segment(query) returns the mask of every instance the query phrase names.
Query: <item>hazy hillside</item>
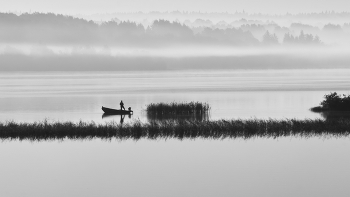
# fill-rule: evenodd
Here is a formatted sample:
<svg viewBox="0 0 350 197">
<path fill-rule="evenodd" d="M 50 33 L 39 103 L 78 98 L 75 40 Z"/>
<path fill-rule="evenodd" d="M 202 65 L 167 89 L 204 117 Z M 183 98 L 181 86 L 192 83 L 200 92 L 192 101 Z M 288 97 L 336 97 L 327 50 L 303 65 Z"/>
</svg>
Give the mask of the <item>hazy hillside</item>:
<svg viewBox="0 0 350 197">
<path fill-rule="evenodd" d="M 177 13 L 151 13 L 147 14 L 137 13 L 132 15 L 126 14 L 120 16 L 130 16 L 130 20 L 116 19 L 98 22 L 70 16 L 48 13 L 26 13 L 18 15 L 11 13 L 0 13 L 0 57 L 3 63 L 0 69 L 4 70 L 39 69 L 47 68 L 46 64 L 57 65 L 49 69 L 83 70 L 87 67 L 91 70 L 106 69 L 105 64 L 109 65 L 107 70 L 131 68 L 139 68 L 139 64 L 145 63 L 144 69 L 158 68 L 209 68 L 208 63 L 202 58 L 209 58 L 207 62 L 220 62 L 212 67 L 233 68 L 293 68 L 290 59 L 299 59 L 294 67 L 343 67 L 348 65 L 347 53 L 350 41 L 350 24 L 328 23 L 320 27 L 307 22 L 324 18 L 330 21 L 343 20 L 350 17 L 348 13 L 329 13 L 274 16 L 262 15 L 249 15 L 245 13 L 228 14 L 220 13 L 205 14 L 199 13 Z M 151 21 L 147 18 L 148 26 L 138 21 L 138 17 L 150 17 L 160 17 Z M 179 66 L 168 58 L 185 58 Z M 167 20 L 165 16 L 181 16 L 184 20 Z M 219 19 L 232 16 L 245 18 L 237 19 L 232 18 L 231 22 Z M 289 19 L 300 19 L 299 22 L 283 23 L 283 21 L 293 21 Z M 113 67 L 115 62 L 118 62 L 119 67 Z M 66 64 L 57 69 L 59 63 Z M 331 58 L 334 65 L 327 63 Z M 90 63 L 95 62 L 96 68 Z M 84 63 L 85 59 L 92 60 Z M 194 20 L 190 18 L 202 17 Z M 29 67 L 22 66 L 27 63 Z M 122 63 L 129 66 L 123 67 Z M 76 62 L 80 62 L 77 67 Z"/>
</svg>

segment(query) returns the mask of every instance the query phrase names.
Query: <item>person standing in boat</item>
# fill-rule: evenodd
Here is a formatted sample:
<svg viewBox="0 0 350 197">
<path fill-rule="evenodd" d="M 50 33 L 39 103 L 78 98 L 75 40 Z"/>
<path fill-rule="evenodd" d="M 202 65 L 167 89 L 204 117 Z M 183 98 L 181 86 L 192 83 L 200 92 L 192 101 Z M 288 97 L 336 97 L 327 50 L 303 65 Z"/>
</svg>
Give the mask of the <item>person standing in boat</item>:
<svg viewBox="0 0 350 197">
<path fill-rule="evenodd" d="M 120 106 L 121 110 L 125 110 L 124 104 L 122 100 L 121 99 Z"/>
</svg>

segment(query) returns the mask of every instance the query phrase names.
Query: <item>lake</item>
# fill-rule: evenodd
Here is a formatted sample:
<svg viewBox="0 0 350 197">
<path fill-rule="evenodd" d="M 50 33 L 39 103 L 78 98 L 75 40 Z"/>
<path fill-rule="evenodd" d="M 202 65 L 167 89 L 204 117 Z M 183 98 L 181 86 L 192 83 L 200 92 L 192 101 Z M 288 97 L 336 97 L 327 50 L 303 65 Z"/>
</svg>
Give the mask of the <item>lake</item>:
<svg viewBox="0 0 350 197">
<path fill-rule="evenodd" d="M 127 107 L 131 106 L 135 113 L 131 118 L 125 117 L 126 122 L 135 119 L 147 122 L 147 116 L 144 110 L 147 104 L 161 102 L 180 102 L 197 101 L 210 103 L 211 109 L 209 119 L 252 118 L 323 118 L 320 114 L 313 113 L 308 109 L 317 105 L 322 101 L 324 94 L 334 91 L 348 94 L 350 85 L 350 70 L 324 70 L 230 70 L 208 71 L 164 71 L 142 72 L 119 72 L 93 73 L 89 72 L 69 73 L 54 72 L 48 73 L 0 73 L 0 121 L 13 120 L 31 122 L 47 119 L 53 121 L 94 121 L 100 123 L 108 121 L 120 121 L 120 116 L 107 117 L 102 119 L 102 106 L 114 108 L 119 108 L 119 103 L 122 99 Z"/>
<path fill-rule="evenodd" d="M 349 196 L 350 167 L 350 141 L 348 137 L 333 137 L 329 136 L 305 138 L 295 137 L 210 140 L 206 139 L 184 140 L 172 139 L 142 140 L 103 140 L 97 139 L 30 142 L 32 141 L 6 140 L 0 142 L 0 174 L 1 196 L 171 196 L 338 196 Z M 124 123 L 140 120 L 147 123 L 151 118 L 144 111 L 148 103 L 200 101 L 210 103 L 211 109 L 207 119 L 237 119 L 264 118 L 283 119 L 287 118 L 306 119 L 324 118 L 322 114 L 310 112 L 309 108 L 316 106 L 322 101 L 324 95 L 334 91 L 346 94 L 350 94 L 350 70 L 332 69 L 308 70 L 204 70 L 127 72 L 18 72 L 0 73 L 0 122 L 12 120 L 23 122 L 41 121 L 45 119 L 52 121 L 92 121 L 103 124 L 112 121 L 120 122 L 121 116 L 102 117 L 101 106 L 119 108 L 119 103 L 122 99 L 127 107 L 132 107 L 135 115 L 124 118 Z"/>
</svg>

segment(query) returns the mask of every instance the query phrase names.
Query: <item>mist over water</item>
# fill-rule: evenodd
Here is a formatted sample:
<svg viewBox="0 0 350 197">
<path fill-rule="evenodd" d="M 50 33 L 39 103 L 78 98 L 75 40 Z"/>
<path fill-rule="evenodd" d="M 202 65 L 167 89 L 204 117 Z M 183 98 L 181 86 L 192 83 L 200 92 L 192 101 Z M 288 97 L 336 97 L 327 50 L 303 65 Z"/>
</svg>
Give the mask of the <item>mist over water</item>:
<svg viewBox="0 0 350 197">
<path fill-rule="evenodd" d="M 18 15 L 10 13 L 0 13 L 0 58 L 3 63 L 0 66 L 1 71 L 74 71 L 139 70 L 198 69 L 212 69 L 223 68 L 227 69 L 306 68 L 349 68 L 349 25 L 350 13 L 327 12 L 307 15 L 282 15 L 278 17 L 271 15 L 258 15 L 242 13 L 228 14 L 209 14 L 183 13 L 179 12 L 170 14 L 161 13 L 151 14 L 119 14 L 111 15 L 111 19 L 98 22 L 58 14 L 46 13 L 25 13 Z M 139 20 L 143 18 L 151 21 L 147 24 Z M 176 16 L 182 16 L 178 21 L 170 18 Z M 216 20 L 211 21 L 211 17 Z"/>
</svg>

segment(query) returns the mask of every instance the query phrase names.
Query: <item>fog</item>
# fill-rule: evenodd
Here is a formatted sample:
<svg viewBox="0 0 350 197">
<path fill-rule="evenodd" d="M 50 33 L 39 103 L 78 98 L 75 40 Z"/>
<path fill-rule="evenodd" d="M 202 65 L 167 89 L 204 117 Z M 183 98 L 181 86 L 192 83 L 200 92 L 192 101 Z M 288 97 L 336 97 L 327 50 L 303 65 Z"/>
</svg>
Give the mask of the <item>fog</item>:
<svg viewBox="0 0 350 197">
<path fill-rule="evenodd" d="M 340 12 L 345 11 L 349 11 L 349 1 L 343 0 L 331 0 L 318 1 L 314 0 L 292 1 L 270 0 L 259 1 L 253 0 L 236 0 L 232 1 L 226 0 L 218 0 L 214 1 L 208 0 L 179 0 L 175 1 L 169 0 L 130 0 L 126 1 L 122 0 L 98 0 L 100 1 L 84 0 L 31 0 L 29 4 L 27 0 L 1 0 L 3 6 L 0 7 L 0 11 L 30 11 L 51 12 L 69 14 L 84 13 L 82 14 L 121 12 L 131 12 L 135 13 L 140 11 L 147 12 L 159 11 L 164 12 L 170 12 L 176 10 L 184 11 L 188 12 L 199 11 L 203 13 L 210 12 L 227 12 L 244 11 L 251 13 L 260 13 L 281 14 L 290 13 L 294 14 L 299 13 L 306 13 L 321 12 L 327 10 Z"/>
<path fill-rule="evenodd" d="M 350 48 L 350 24 L 343 21 L 350 21 L 350 13 L 328 12 L 304 14 L 269 15 L 240 13 L 231 14 L 225 13 L 187 13 L 181 12 L 165 13 L 156 12 L 152 13 L 117 14 L 110 15 L 114 19 L 95 21 L 82 17 L 48 13 L 0 13 L 0 71 L 33 70 L 105 70 L 164 69 L 221 69 L 314 68 L 346 68 L 350 64 L 348 52 Z M 177 15 L 180 19 L 173 20 Z"/>
</svg>

